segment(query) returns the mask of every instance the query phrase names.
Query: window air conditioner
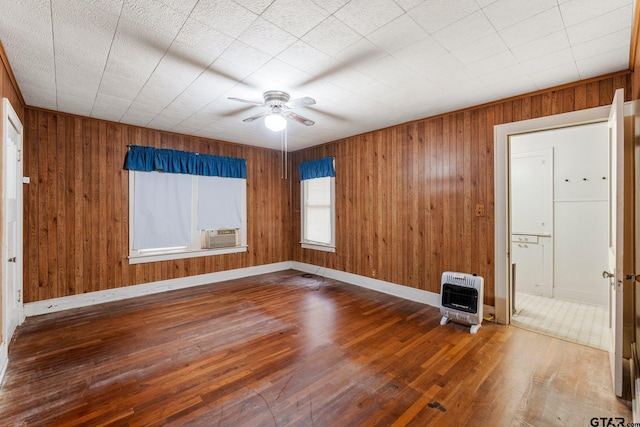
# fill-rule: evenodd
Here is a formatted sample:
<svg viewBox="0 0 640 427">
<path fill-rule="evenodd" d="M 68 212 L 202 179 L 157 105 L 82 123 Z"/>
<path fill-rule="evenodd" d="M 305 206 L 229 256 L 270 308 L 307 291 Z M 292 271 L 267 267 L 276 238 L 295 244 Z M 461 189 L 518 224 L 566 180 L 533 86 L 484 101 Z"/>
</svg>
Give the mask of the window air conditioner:
<svg viewBox="0 0 640 427">
<path fill-rule="evenodd" d="M 201 243 L 202 249 L 210 249 L 234 247 L 239 245 L 239 229 L 210 229 L 208 230 L 202 230 L 201 239 Z"/>
</svg>

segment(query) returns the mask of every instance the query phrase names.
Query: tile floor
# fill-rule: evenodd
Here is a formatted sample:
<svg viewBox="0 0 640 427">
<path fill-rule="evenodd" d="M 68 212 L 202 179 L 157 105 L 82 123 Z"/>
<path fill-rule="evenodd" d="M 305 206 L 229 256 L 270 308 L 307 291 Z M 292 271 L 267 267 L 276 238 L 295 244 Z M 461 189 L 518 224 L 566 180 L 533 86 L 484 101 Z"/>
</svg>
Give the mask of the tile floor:
<svg viewBox="0 0 640 427">
<path fill-rule="evenodd" d="M 516 304 L 517 315 L 512 317 L 512 325 L 543 334 L 595 348 L 604 350 L 608 350 L 608 307 L 599 306 L 517 292 L 516 297 Z"/>
</svg>

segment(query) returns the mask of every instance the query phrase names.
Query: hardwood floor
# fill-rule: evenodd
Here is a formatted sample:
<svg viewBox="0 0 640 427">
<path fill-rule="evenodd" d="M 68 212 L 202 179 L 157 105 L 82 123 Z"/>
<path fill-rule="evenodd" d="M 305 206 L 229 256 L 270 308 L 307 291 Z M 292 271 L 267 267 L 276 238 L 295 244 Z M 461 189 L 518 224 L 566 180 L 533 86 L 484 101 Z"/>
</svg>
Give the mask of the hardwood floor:
<svg viewBox="0 0 640 427">
<path fill-rule="evenodd" d="M 612 394 L 607 353 L 516 328 L 485 322 L 476 335 L 470 335 L 468 327 L 451 323 L 440 327 L 438 309 L 343 283 L 290 270 L 281 272 L 30 318 L 20 327 L 10 350 L 10 362 L 0 394 L 0 425 L 76 426 L 119 425 L 263 426 L 478 425 L 587 426 L 592 417 L 622 417 L 631 422 L 630 410 Z"/>
</svg>

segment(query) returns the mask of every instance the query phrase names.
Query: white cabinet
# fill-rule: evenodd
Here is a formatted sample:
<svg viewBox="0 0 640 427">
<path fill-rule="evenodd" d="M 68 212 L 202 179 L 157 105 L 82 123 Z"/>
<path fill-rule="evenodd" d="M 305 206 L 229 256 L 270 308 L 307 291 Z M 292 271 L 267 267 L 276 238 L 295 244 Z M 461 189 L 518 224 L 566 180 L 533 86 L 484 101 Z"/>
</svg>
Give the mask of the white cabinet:
<svg viewBox="0 0 640 427">
<path fill-rule="evenodd" d="M 553 261 L 551 238 L 546 236 L 522 235 L 513 234 L 512 238 L 511 249 L 511 254 L 512 262 L 516 265 L 515 274 L 515 290 L 538 295 L 542 295 L 551 297 L 553 293 L 552 269 Z"/>
</svg>

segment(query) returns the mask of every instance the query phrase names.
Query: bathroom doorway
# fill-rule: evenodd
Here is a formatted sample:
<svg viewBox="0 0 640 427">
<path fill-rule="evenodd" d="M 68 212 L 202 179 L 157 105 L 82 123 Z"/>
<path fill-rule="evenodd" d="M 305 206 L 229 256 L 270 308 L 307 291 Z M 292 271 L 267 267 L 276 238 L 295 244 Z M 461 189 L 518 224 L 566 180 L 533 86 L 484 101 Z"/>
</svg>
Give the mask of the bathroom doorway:
<svg viewBox="0 0 640 427">
<path fill-rule="evenodd" d="M 512 269 L 512 301 L 511 324 L 519 327 L 603 350 L 608 350 L 608 306 L 607 281 L 602 278 L 602 271 L 607 270 L 608 254 L 608 191 L 609 187 L 608 154 L 608 129 L 606 121 L 598 122 L 518 134 L 509 136 L 509 187 L 510 237 Z"/>
</svg>

